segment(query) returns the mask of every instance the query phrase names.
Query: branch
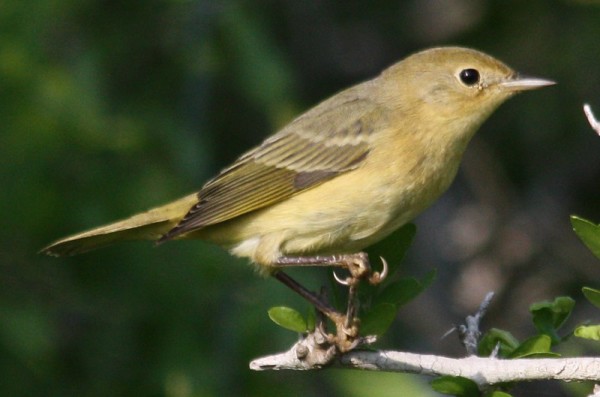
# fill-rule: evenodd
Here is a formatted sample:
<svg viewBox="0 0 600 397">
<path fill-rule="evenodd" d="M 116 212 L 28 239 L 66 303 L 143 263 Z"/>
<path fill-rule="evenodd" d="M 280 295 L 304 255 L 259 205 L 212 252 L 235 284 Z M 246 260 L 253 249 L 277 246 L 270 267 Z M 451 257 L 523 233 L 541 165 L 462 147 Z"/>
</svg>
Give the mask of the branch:
<svg viewBox="0 0 600 397">
<path fill-rule="evenodd" d="M 458 359 L 440 356 L 378 350 L 366 350 L 358 348 L 343 354 L 328 339 L 322 325 L 313 331 L 302 335 L 301 339 L 285 352 L 256 359 L 250 363 L 250 369 L 258 371 L 271 370 L 314 370 L 327 367 L 388 372 L 412 373 L 430 376 L 458 376 L 472 380 L 482 391 L 490 385 L 538 380 L 583 381 L 600 382 L 600 357 L 497 359 L 497 350 L 488 358 L 474 356 L 480 335 L 479 324 L 493 297 L 493 293 L 488 293 L 475 315 L 467 316 L 466 323 L 452 329 L 459 330 L 460 338 L 470 356 Z M 364 337 L 357 343 L 357 347 L 364 346 L 374 342 L 376 337 Z M 591 397 L 600 397 L 600 387 L 597 383 Z"/>
<path fill-rule="evenodd" d="M 488 308 L 494 295 L 494 292 L 489 292 L 485 297 L 476 313 L 473 315 L 468 315 L 465 319 L 465 324 L 459 325 L 457 328 L 461 342 L 465 347 L 469 356 L 476 355 L 477 353 L 479 340 L 482 334 L 480 330 L 480 323 Z"/>
<path fill-rule="evenodd" d="M 589 104 L 584 104 L 583 108 L 586 116 L 591 127 L 600 135 L 600 123 L 595 117 L 593 113 Z"/>
<path fill-rule="evenodd" d="M 431 376 L 438 376 L 445 375 L 469 378 L 481 386 L 507 382 L 541 380 L 552 379 L 566 381 L 600 381 L 600 358 L 542 358 L 520 359 L 505 359 L 485 358 L 473 356 L 458 359 L 432 355 L 425 355 L 392 351 L 368 351 L 354 350 L 338 357 L 328 365 L 335 368 L 357 369 L 390 372 L 414 373 Z M 321 368 L 321 365 L 311 366 L 296 356 L 296 347 L 303 341 L 299 341 L 289 351 L 256 359 L 250 363 L 250 369 L 259 371 L 266 370 L 305 370 Z"/>
</svg>

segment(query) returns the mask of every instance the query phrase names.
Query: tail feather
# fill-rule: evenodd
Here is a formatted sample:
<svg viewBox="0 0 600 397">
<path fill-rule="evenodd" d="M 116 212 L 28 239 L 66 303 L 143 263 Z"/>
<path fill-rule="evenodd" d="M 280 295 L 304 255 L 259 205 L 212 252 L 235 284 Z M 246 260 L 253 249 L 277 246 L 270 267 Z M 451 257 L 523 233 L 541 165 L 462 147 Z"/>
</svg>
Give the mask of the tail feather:
<svg viewBox="0 0 600 397">
<path fill-rule="evenodd" d="M 173 228 L 192 206 L 198 202 L 197 194 L 192 194 L 176 201 L 133 216 L 129 218 L 61 239 L 44 248 L 39 252 L 54 256 L 68 256 L 82 253 L 121 241 L 138 240 L 156 240 Z"/>
</svg>

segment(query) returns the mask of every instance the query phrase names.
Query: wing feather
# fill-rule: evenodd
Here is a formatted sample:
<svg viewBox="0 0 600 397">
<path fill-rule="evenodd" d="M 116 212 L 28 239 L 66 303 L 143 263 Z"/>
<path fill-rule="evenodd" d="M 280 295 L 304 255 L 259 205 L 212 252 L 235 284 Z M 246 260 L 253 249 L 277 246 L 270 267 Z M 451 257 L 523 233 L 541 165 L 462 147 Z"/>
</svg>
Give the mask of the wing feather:
<svg viewBox="0 0 600 397">
<path fill-rule="evenodd" d="M 264 141 L 262 145 L 248 152 L 206 184 L 198 194 L 199 201 L 175 227 L 161 238 L 159 242 L 214 224 L 219 223 L 279 202 L 306 189 L 313 187 L 338 175 L 356 168 L 367 158 L 375 122 L 385 122 L 381 109 L 367 99 L 359 98 L 349 90 L 343 93 L 341 99 L 336 96 L 338 102 L 335 107 L 326 101 L 298 118 L 272 137 Z"/>
</svg>

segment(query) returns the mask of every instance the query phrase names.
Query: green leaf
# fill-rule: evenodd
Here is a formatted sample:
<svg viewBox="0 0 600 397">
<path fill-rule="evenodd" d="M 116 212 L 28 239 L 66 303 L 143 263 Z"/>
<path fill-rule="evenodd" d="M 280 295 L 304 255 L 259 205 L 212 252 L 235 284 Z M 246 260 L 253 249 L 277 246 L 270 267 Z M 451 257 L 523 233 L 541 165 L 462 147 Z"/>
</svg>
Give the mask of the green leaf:
<svg viewBox="0 0 600 397">
<path fill-rule="evenodd" d="M 395 305 L 388 303 L 381 303 L 374 306 L 367 312 L 363 316 L 361 320 L 361 334 L 366 335 L 383 335 L 390 327 L 396 317 L 397 309 Z"/>
<path fill-rule="evenodd" d="M 297 332 L 305 332 L 307 329 L 307 324 L 305 320 L 299 312 L 289 307 L 280 306 L 278 307 L 273 307 L 268 310 L 268 314 L 271 320 L 280 326 L 286 329 Z"/>
<path fill-rule="evenodd" d="M 422 289 L 421 284 L 414 278 L 405 278 L 388 285 L 376 298 L 375 303 L 388 303 L 399 306 L 403 305 L 418 296 Z"/>
<path fill-rule="evenodd" d="M 316 326 L 316 309 L 313 307 L 309 307 L 309 309 L 307 313 L 306 324 L 306 329 L 310 332 L 314 331 Z"/>
<path fill-rule="evenodd" d="M 416 226 L 410 222 L 402 227 L 391 236 L 394 240 L 394 256 L 396 259 L 393 263 L 389 264 L 389 275 L 393 275 L 399 268 L 399 266 L 406 253 L 411 245 L 416 233 Z"/>
<path fill-rule="evenodd" d="M 571 216 L 571 223 L 574 230 L 577 235 L 596 257 L 600 258 L 600 226 L 582 218 L 575 216 Z"/>
<path fill-rule="evenodd" d="M 535 355 L 545 355 L 550 352 L 552 344 L 552 339 L 547 335 L 536 335 L 526 340 L 522 343 L 510 354 L 509 358 L 521 358 L 530 356 Z"/>
<path fill-rule="evenodd" d="M 558 297 L 552 302 L 546 301 L 532 304 L 530 307 L 530 312 L 532 313 L 534 325 L 539 332 L 548 335 L 552 338 L 553 343 L 558 343 L 562 338 L 558 335 L 557 331 L 564 323 L 572 312 L 575 302 L 571 297 Z"/>
<path fill-rule="evenodd" d="M 431 381 L 431 385 L 434 390 L 440 393 L 456 396 L 465 397 L 479 397 L 481 394 L 477 385 L 474 381 L 463 377 L 442 376 Z"/>
<path fill-rule="evenodd" d="M 364 335 L 383 335 L 389 328 L 395 319 L 398 308 L 416 297 L 426 288 L 430 285 L 435 278 L 436 271 L 434 270 L 429 272 L 421 281 L 414 278 L 404 278 L 390 284 L 380 293 L 373 299 L 371 308 L 364 313 L 361 318 L 361 333 Z"/>
<path fill-rule="evenodd" d="M 583 286 L 582 291 L 587 300 L 597 307 L 600 308 L 600 290 L 591 288 L 589 287 L 584 287 Z"/>
<path fill-rule="evenodd" d="M 600 341 L 600 325 L 592 325 L 590 326 L 581 326 L 577 327 L 574 331 L 574 336 L 585 339 Z"/>
<path fill-rule="evenodd" d="M 436 275 L 436 271 L 432 269 L 421 281 L 414 278 L 403 278 L 388 285 L 375 299 L 373 304 L 386 303 L 390 303 L 395 305 L 398 307 L 404 305 L 415 298 L 427 288 L 430 286 Z"/>
<path fill-rule="evenodd" d="M 499 355 L 502 357 L 507 357 L 519 346 L 519 342 L 510 332 L 495 328 L 493 328 L 486 332 L 480 340 L 478 347 L 478 355 L 485 357 L 489 357 L 499 343 L 500 345 Z"/>
<path fill-rule="evenodd" d="M 502 391 L 492 391 L 491 393 L 487 393 L 483 396 L 486 397 L 512 397 L 512 395 Z"/>
<path fill-rule="evenodd" d="M 435 269 L 430 270 L 421 281 L 421 283 L 423 290 L 428 288 L 435 280 L 437 276 L 437 270 Z"/>
<path fill-rule="evenodd" d="M 372 262 L 372 264 L 376 263 L 375 258 L 382 256 L 388 260 L 388 277 L 394 275 L 398 270 L 401 262 L 412 242 L 416 233 L 416 226 L 410 222 L 394 232 L 385 239 L 369 248 L 369 251 Z M 375 270 L 380 270 L 376 268 Z"/>
</svg>

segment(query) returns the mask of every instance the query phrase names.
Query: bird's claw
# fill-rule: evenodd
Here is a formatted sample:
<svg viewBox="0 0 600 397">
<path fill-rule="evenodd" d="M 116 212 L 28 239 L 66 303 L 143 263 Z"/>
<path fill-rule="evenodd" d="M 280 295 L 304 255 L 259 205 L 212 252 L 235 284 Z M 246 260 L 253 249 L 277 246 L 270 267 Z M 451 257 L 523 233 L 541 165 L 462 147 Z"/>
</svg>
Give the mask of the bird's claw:
<svg viewBox="0 0 600 397">
<path fill-rule="evenodd" d="M 350 286 L 350 281 L 348 281 L 352 278 L 347 278 L 344 280 L 339 277 L 335 271 L 333 271 L 333 276 L 336 282 L 344 286 Z"/>
<path fill-rule="evenodd" d="M 346 262 L 346 269 L 350 272 L 350 276 L 345 279 L 340 278 L 333 270 L 333 278 L 340 284 L 346 286 L 351 286 L 356 284 L 360 279 L 367 278 L 371 285 L 376 285 L 385 280 L 389 272 L 389 266 L 385 258 L 381 257 L 380 258 L 382 262 L 382 272 L 372 272 L 367 255 L 362 255 L 357 258 L 356 262 Z"/>
<path fill-rule="evenodd" d="M 384 281 L 387 276 L 389 271 L 389 267 L 387 262 L 384 258 L 380 256 L 380 258 L 382 262 L 382 271 L 380 272 L 373 272 L 369 278 L 369 283 L 372 285 L 376 285 Z"/>
</svg>

